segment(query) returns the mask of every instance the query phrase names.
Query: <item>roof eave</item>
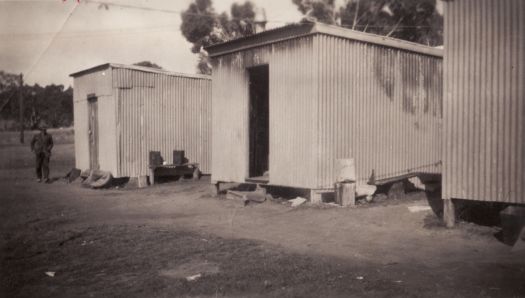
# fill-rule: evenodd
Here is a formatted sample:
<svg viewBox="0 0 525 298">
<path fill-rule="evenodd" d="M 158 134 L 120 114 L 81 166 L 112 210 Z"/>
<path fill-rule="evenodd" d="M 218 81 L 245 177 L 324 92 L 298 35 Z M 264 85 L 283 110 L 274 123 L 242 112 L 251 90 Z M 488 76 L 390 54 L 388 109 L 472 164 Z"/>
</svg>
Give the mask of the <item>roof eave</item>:
<svg viewBox="0 0 525 298">
<path fill-rule="evenodd" d="M 69 75 L 71 77 L 76 77 L 90 73 L 102 70 L 111 67 L 111 63 L 105 63 L 93 67 L 76 72 Z"/>
<path fill-rule="evenodd" d="M 385 36 L 378 35 L 347 29 L 337 26 L 317 23 L 316 27 L 316 31 L 320 33 L 344 38 L 388 47 L 405 50 L 431 56 L 443 57 L 443 49 L 436 48 L 416 43 L 398 39 Z"/>
<path fill-rule="evenodd" d="M 337 26 L 320 23 L 299 24 L 298 26 L 312 26 L 301 34 L 295 35 L 291 35 L 281 38 L 276 38 L 272 39 L 271 36 L 287 30 L 285 26 L 282 30 L 271 30 L 267 31 L 247 37 L 241 38 L 210 46 L 205 48 L 210 57 L 216 57 L 252 48 L 259 47 L 274 43 L 316 34 L 324 34 L 367 43 L 414 52 L 426 55 L 438 57 L 443 57 L 443 49 L 440 49 L 398 39 L 351 30 Z M 257 42 L 258 37 L 261 41 Z"/>
<path fill-rule="evenodd" d="M 75 78 L 86 74 L 111 68 L 118 69 L 127 69 L 136 71 L 140 71 L 150 73 L 154 73 L 172 76 L 184 77 L 188 78 L 201 79 L 211 80 L 211 77 L 207 75 L 195 74 L 187 74 L 158 69 L 147 67 L 135 65 L 129 65 L 113 63 L 106 63 L 70 74 L 69 76 Z"/>
</svg>

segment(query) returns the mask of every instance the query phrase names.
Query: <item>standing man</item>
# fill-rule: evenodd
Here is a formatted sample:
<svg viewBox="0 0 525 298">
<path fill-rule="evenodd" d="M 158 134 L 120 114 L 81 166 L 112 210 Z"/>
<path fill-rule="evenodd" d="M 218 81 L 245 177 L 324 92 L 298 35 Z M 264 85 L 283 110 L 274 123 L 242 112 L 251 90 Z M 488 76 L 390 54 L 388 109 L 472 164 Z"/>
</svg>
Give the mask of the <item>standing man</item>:
<svg viewBox="0 0 525 298">
<path fill-rule="evenodd" d="M 45 127 L 40 127 L 40 133 L 35 135 L 34 136 L 31 142 L 31 150 L 35 153 L 36 157 L 36 168 L 37 182 L 41 182 L 43 177 L 45 183 L 49 183 L 49 162 L 53 146 L 53 142 L 52 135 L 48 134 Z"/>
</svg>

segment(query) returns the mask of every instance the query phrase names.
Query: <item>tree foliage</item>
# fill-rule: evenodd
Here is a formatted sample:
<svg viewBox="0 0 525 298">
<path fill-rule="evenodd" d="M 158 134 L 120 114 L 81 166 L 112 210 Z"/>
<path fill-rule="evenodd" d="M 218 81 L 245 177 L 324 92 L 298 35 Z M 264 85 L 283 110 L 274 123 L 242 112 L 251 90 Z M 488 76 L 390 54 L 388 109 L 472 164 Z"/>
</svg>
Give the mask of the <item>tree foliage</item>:
<svg viewBox="0 0 525 298">
<path fill-rule="evenodd" d="M 162 70 L 163 68 L 160 66 L 152 62 L 148 61 L 143 61 L 135 63 L 132 65 L 147 67 L 158 69 Z"/>
<path fill-rule="evenodd" d="M 298 8 L 298 10 L 306 17 L 302 20 L 312 21 L 316 21 L 328 24 L 336 24 L 335 4 L 335 0 L 291 0 Z"/>
<path fill-rule="evenodd" d="M 36 84 L 32 86 L 26 85 L 19 87 L 17 75 L 0 72 L 0 85 L 4 86 L 3 84 L 8 77 L 17 78 L 9 87 L 0 88 L 0 103 L 5 105 L 0 114 L 1 120 L 13 120 L 18 123 L 19 117 L 19 111 L 20 111 L 18 98 L 21 91 L 24 101 L 24 127 L 35 129 L 40 125 L 45 125 L 51 127 L 63 127 L 72 125 L 73 121 L 73 89 L 70 87 L 66 88 L 62 85 L 50 85 L 43 87 Z"/>
<path fill-rule="evenodd" d="M 297 5 L 299 10 L 305 15 L 305 19 L 318 21 L 330 24 L 335 24 L 352 29 L 401 39 L 433 46 L 440 45 L 443 43 L 443 19 L 436 9 L 436 0 L 350 0 L 344 5 L 340 7 L 335 7 L 334 0 L 291 0 Z"/>
<path fill-rule="evenodd" d="M 203 74 L 211 74 L 211 67 L 208 61 L 208 57 L 203 48 L 204 47 L 223 42 L 236 38 L 253 34 L 255 31 L 253 24 L 256 16 L 255 7 L 249 0 L 242 4 L 234 3 L 231 7 L 230 14 L 224 12 L 218 15 L 214 9 L 211 0 L 194 0 L 189 6 L 181 15 L 182 20 L 181 29 L 182 33 L 186 40 L 193 44 L 191 50 L 194 53 L 199 55 L 198 71 Z"/>
</svg>

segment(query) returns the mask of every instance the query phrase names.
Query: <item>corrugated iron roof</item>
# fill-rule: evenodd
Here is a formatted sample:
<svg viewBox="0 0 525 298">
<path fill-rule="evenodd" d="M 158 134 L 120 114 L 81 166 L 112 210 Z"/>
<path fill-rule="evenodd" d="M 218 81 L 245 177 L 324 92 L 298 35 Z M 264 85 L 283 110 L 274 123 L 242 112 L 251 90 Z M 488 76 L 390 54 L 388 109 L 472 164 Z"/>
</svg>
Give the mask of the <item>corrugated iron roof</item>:
<svg viewBox="0 0 525 298">
<path fill-rule="evenodd" d="M 187 74 L 175 72 L 154 68 L 134 65 L 129 65 L 113 63 L 107 63 L 96 66 L 83 70 L 70 74 L 71 77 L 76 77 L 80 76 L 105 69 L 112 68 L 127 69 L 145 72 L 162 74 L 171 76 L 186 77 L 211 80 L 211 77 L 206 75 L 192 74 Z"/>
<path fill-rule="evenodd" d="M 324 34 L 332 36 L 390 47 L 432 56 L 443 57 L 443 50 L 416 43 L 410 42 L 389 37 L 366 33 L 336 26 L 319 23 L 297 23 L 269 30 L 256 34 L 236 39 L 204 48 L 211 57 L 219 56 L 238 51 L 286 40 L 314 34 Z"/>
</svg>

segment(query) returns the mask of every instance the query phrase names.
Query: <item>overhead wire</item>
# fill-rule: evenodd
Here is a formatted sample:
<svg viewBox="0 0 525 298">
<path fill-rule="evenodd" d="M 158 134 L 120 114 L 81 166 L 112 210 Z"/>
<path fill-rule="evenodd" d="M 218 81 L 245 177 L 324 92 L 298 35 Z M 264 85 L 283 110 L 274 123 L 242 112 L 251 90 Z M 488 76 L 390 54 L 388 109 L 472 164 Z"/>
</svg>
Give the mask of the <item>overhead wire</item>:
<svg viewBox="0 0 525 298">
<path fill-rule="evenodd" d="M 74 5 L 70 12 L 62 24 L 59 28 L 43 51 L 40 54 L 36 60 L 30 67 L 26 73 L 26 76 L 30 74 L 38 64 L 44 55 L 50 48 L 51 46 L 54 42 L 57 37 L 64 28 L 72 16 L 76 9 L 77 9 L 78 5 Z"/>
<path fill-rule="evenodd" d="M 221 15 L 214 12 L 204 13 L 193 13 L 181 10 L 174 10 L 135 5 L 115 3 L 110 1 L 88 0 L 80 0 L 78 4 L 74 6 L 57 32 L 53 33 L 38 33 L 0 34 L 6 36 L 33 36 L 54 34 L 46 48 L 42 51 L 33 65 L 29 69 L 26 74 L 26 75 L 32 72 L 35 66 L 37 65 L 59 35 L 77 8 L 80 3 L 90 4 L 90 3 L 105 7 L 106 9 L 110 6 L 132 9 L 136 9 L 145 11 L 192 15 L 203 17 L 203 16 L 216 17 Z M 151 28 L 164 28 L 162 25 L 157 27 L 147 27 L 127 28 L 108 30 L 86 31 L 73 31 L 65 33 L 74 36 L 78 36 L 108 32 L 108 34 L 126 34 L 122 31 L 137 30 Z M 346 25 L 340 24 L 336 26 L 350 28 L 348 27 L 371 28 L 390 28 L 394 26 L 355 25 Z M 0 3 L 5 2 L 47 2 L 51 3 L 51 1 L 44 1 L 28 0 L 20 1 L 2 0 Z M 433 26 L 402 26 L 395 26 L 399 29 L 408 28 L 428 28 Z M 290 23 L 289 21 L 277 20 L 265 20 L 269 23 Z M 249 20 L 245 18 L 241 18 L 229 17 L 233 20 Z M 170 28 L 168 24 L 165 28 Z"/>
<path fill-rule="evenodd" d="M 182 10 L 174 10 L 157 8 L 151 7 L 117 3 L 109 1 L 89 0 L 80 0 L 79 3 L 92 4 L 97 4 L 100 8 L 105 6 L 107 10 L 109 6 L 154 12 L 159 12 L 186 15 L 192 15 L 202 17 L 218 17 L 221 15 L 215 12 L 201 13 L 194 13 Z M 347 28 L 357 27 L 358 28 L 389 28 L 396 27 L 396 29 L 413 28 L 418 28 L 423 29 L 433 27 L 431 26 L 421 26 L 423 25 L 409 26 L 402 25 L 396 26 L 360 25 L 361 24 L 351 25 L 337 24 L 337 26 Z M 87 35 L 107 32 L 106 30 L 99 30 L 95 31 L 72 31 L 64 34 L 85 34 Z M 49 35 L 54 33 L 16 33 L 14 34 L 0 34 L 0 35 L 21 36 L 28 36 Z M 287 24 L 293 22 L 281 20 L 271 19 L 266 21 L 264 22 L 271 23 Z M 146 29 L 149 28 L 161 28 L 161 26 L 157 27 L 153 27 L 126 28 L 109 30 L 108 31 L 128 30 L 138 30 L 142 28 Z M 231 20 L 236 20 L 251 21 L 247 18 L 242 18 L 230 17 Z M 29 0 L 20 2 L 52 2 L 50 1 L 36 1 Z M 16 1 L 4 0 L 0 2 L 14 2 Z M 123 32 L 116 32 L 113 34 L 123 34 Z M 166 28 L 172 27 L 167 24 Z"/>
<path fill-rule="evenodd" d="M 75 5 L 71 10 L 66 18 L 58 30 L 45 48 L 40 54 L 35 61 L 28 69 L 25 74 L 21 73 L 26 77 L 32 72 L 41 60 L 45 54 L 49 49 L 59 34 L 63 29 L 79 5 Z M 2 105 L 2 109 L 12 99 L 14 93 L 11 93 L 9 97 L 7 99 Z M 19 86 L 20 88 L 24 86 Z"/>
</svg>

